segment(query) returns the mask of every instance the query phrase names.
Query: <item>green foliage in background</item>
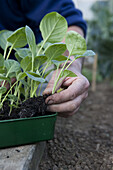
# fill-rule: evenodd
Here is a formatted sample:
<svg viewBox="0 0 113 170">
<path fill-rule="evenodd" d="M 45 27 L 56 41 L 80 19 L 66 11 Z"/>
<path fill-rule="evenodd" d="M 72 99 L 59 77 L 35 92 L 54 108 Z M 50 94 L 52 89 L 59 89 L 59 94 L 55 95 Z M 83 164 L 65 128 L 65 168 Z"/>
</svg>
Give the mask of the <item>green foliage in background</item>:
<svg viewBox="0 0 113 170">
<path fill-rule="evenodd" d="M 92 70 L 89 68 L 85 68 L 85 66 L 82 70 L 82 74 L 85 76 L 86 76 L 90 83 L 92 82 Z M 101 83 L 103 80 L 102 76 L 100 75 L 98 71 L 97 70 L 96 77 L 96 82 Z"/>
<path fill-rule="evenodd" d="M 89 22 L 89 26 L 88 41 L 88 48 L 89 48 L 93 49 L 97 54 L 98 52 L 98 58 L 99 58 L 98 62 L 98 66 L 99 72 L 102 76 L 103 78 L 107 78 L 111 80 L 113 79 L 113 12 L 111 9 L 110 11 L 111 5 L 111 1 L 108 1 L 104 2 L 97 2 L 92 6 L 92 10 L 94 14 L 94 18 L 93 20 Z"/>
</svg>

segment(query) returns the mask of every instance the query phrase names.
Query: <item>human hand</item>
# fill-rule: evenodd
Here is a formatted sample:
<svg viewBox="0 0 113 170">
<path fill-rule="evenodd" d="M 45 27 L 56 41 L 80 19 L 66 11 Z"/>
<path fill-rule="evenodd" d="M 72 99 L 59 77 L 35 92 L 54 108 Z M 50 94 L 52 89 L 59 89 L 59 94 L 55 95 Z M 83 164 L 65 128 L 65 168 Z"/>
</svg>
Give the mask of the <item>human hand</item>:
<svg viewBox="0 0 113 170">
<path fill-rule="evenodd" d="M 10 86 L 9 82 L 5 81 L 4 86 L 5 86 L 8 91 L 10 87 Z M 12 85 L 16 82 L 16 78 L 14 77 L 12 78 L 11 79 L 11 85 Z M 3 83 L 3 80 L 0 85 L 1 87 Z"/>
<path fill-rule="evenodd" d="M 47 109 L 52 112 L 58 112 L 58 115 L 63 117 L 67 117 L 71 116 L 77 112 L 83 100 L 88 96 L 88 92 L 89 82 L 86 77 L 84 77 L 80 72 L 77 77 L 69 77 L 63 80 L 61 87 L 67 88 L 66 89 L 58 93 L 56 93 L 50 96 L 46 99 L 46 103 L 48 103 L 49 104 Z M 51 94 L 54 81 L 54 73 L 52 77 L 52 78 L 48 84 L 48 85 L 43 94 Z"/>
</svg>

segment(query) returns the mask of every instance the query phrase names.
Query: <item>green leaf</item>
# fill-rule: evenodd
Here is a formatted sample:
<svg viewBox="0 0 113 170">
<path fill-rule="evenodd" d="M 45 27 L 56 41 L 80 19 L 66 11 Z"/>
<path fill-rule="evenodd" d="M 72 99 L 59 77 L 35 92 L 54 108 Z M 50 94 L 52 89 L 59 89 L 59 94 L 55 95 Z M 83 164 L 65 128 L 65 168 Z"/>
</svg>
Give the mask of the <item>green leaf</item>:
<svg viewBox="0 0 113 170">
<path fill-rule="evenodd" d="M 36 43 L 35 36 L 33 32 L 30 27 L 26 26 L 25 29 L 27 41 L 30 49 L 34 56 L 36 55 Z"/>
<path fill-rule="evenodd" d="M 52 69 L 51 69 L 46 72 L 45 71 L 44 78 L 45 78 L 53 71 L 56 69 L 54 68 Z"/>
<path fill-rule="evenodd" d="M 2 109 L 3 105 L 4 104 L 0 103 L 0 109 Z"/>
<path fill-rule="evenodd" d="M 67 59 L 67 57 L 62 55 L 61 56 L 55 57 L 54 56 L 54 60 L 51 60 L 53 64 L 57 66 L 58 68 L 60 64 L 61 65 L 63 62 L 64 64 Z"/>
<path fill-rule="evenodd" d="M 68 31 L 70 32 L 67 32 L 65 40 L 66 45 L 69 52 L 70 56 L 73 55 L 80 55 L 84 54 L 87 48 L 85 39 L 79 34 L 78 33 L 73 31 Z"/>
<path fill-rule="evenodd" d="M 95 52 L 91 50 L 87 50 L 83 55 L 84 56 L 94 56 L 95 54 Z"/>
<path fill-rule="evenodd" d="M 27 88 L 29 86 L 27 82 L 23 79 L 20 80 L 21 82 L 24 86 L 24 88 Z M 26 73 L 24 73 L 25 75 L 26 78 Z M 24 79 L 24 76 L 23 77 Z M 20 88 L 21 88 L 21 87 L 20 86 Z M 22 86 L 22 88 L 23 88 L 23 87 Z"/>
<path fill-rule="evenodd" d="M 0 94 L 2 94 L 6 93 L 7 89 L 6 87 L 0 87 Z"/>
<path fill-rule="evenodd" d="M 5 76 L 0 75 L 0 81 L 3 80 L 8 80 L 10 79 Z"/>
<path fill-rule="evenodd" d="M 44 40 L 50 42 L 50 43 L 61 42 L 63 39 L 67 31 L 68 25 L 67 27 L 67 22 L 65 18 L 56 12 L 52 12 L 48 14 L 44 16 L 44 17 L 41 21 L 40 25 L 40 29 L 42 36 Z"/>
<path fill-rule="evenodd" d="M 62 43 L 58 43 L 54 44 L 50 46 L 46 49 L 45 54 L 49 59 L 50 60 L 55 59 L 53 58 L 61 56 L 66 50 L 66 45 Z"/>
<path fill-rule="evenodd" d="M 19 48 L 24 47 L 27 43 L 26 35 L 25 32 L 25 28 L 23 27 L 18 29 L 14 32 L 13 33 L 7 40 L 9 42 L 13 44 L 14 45 L 13 48 Z"/>
<path fill-rule="evenodd" d="M 54 56 L 54 60 L 61 61 L 66 61 L 67 60 L 67 56 L 59 55 L 61 56 L 55 57 Z"/>
<path fill-rule="evenodd" d="M 43 54 L 46 49 L 51 45 L 53 44 L 49 42 L 45 42 L 45 44 L 43 39 L 41 42 L 37 44 L 36 49 L 36 55 L 38 55 L 38 52 L 44 42 L 44 44 L 42 50 L 41 49 L 40 54 Z"/>
<path fill-rule="evenodd" d="M 10 79 L 14 77 L 16 77 L 16 72 L 12 72 L 8 74 L 8 76 Z"/>
<path fill-rule="evenodd" d="M 79 55 L 75 56 L 76 60 L 78 58 L 85 57 L 94 56 L 96 54 L 91 50 L 87 50 L 83 55 Z"/>
<path fill-rule="evenodd" d="M 36 75 L 37 73 L 40 77 L 40 73 L 38 69 L 36 71 Z"/>
<path fill-rule="evenodd" d="M 21 48 L 19 49 L 15 49 L 17 53 L 21 58 L 25 58 L 26 56 L 30 56 L 31 58 L 32 54 L 29 48 Z"/>
<path fill-rule="evenodd" d="M 26 74 L 30 79 L 43 83 L 45 82 L 45 79 L 44 78 L 40 78 L 38 74 L 31 72 L 26 72 Z"/>
<path fill-rule="evenodd" d="M 2 31 L 0 31 L 0 45 L 3 50 L 4 50 L 9 46 L 11 46 L 11 43 L 7 42 L 8 37 L 12 35 L 10 34 L 14 33 L 12 31 L 4 30 Z"/>
<path fill-rule="evenodd" d="M 34 60 L 34 67 L 37 68 L 37 66 L 41 66 L 43 64 L 47 61 L 47 57 L 44 55 L 38 55 L 40 56 L 36 56 Z"/>
<path fill-rule="evenodd" d="M 18 74 L 17 77 L 18 82 L 19 81 L 25 78 L 26 77 L 26 73 L 22 72 Z"/>
<path fill-rule="evenodd" d="M 18 54 L 19 53 L 15 52 L 15 57 L 19 63 L 20 63 L 22 59 Z"/>
<path fill-rule="evenodd" d="M 10 60 L 6 60 L 5 59 L 4 64 L 6 68 L 8 73 L 7 74 L 15 72 L 16 74 L 16 72 L 21 70 L 20 65 L 17 61 L 9 59 Z"/>
<path fill-rule="evenodd" d="M 60 67 L 58 66 L 62 64 L 66 61 L 63 61 L 51 60 L 53 64 L 57 66 L 58 67 Z"/>
<path fill-rule="evenodd" d="M 0 67 L 0 74 L 6 73 L 6 71 L 4 67 Z"/>
<path fill-rule="evenodd" d="M 4 59 L 1 53 L 0 55 L 0 67 L 4 66 Z"/>
<path fill-rule="evenodd" d="M 12 107 L 16 108 L 20 107 L 18 105 L 14 104 L 9 104 L 10 108 Z"/>
<path fill-rule="evenodd" d="M 61 75 L 62 78 L 63 76 L 66 77 L 76 77 L 77 75 L 71 71 L 69 70 L 64 70 Z"/>
<path fill-rule="evenodd" d="M 8 100 L 10 99 L 11 102 L 13 99 L 13 101 L 17 101 L 18 98 L 14 95 L 10 94 L 8 96 L 9 99 Z"/>
<path fill-rule="evenodd" d="M 23 96 L 24 98 L 25 94 L 25 90 L 27 89 L 27 85 L 26 87 L 23 83 L 24 87 L 22 86 L 19 87 L 20 92 Z"/>
<path fill-rule="evenodd" d="M 32 58 L 28 56 L 27 56 L 21 60 L 20 64 L 22 68 L 24 71 L 24 72 L 29 71 L 32 69 Z"/>
</svg>

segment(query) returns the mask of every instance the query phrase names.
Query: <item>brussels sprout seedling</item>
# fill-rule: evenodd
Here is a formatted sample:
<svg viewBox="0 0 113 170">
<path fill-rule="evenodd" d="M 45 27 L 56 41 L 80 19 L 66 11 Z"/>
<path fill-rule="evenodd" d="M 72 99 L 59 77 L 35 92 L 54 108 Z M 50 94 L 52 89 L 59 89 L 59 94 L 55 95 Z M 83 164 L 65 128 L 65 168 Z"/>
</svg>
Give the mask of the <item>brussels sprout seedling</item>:
<svg viewBox="0 0 113 170">
<path fill-rule="evenodd" d="M 0 80 L 1 84 L 0 91 L 0 108 L 2 108 L 5 101 L 8 101 L 10 106 L 10 113 L 13 106 L 17 107 L 19 103 L 22 103 L 21 95 L 23 95 L 25 101 L 30 97 L 36 96 L 36 91 L 39 85 L 41 91 L 42 84 L 46 82 L 46 78 L 49 73 L 54 70 L 57 70 L 56 73 L 52 94 L 56 93 L 57 87 L 61 80 L 68 76 L 69 77 L 75 77 L 76 75 L 68 69 L 69 67 L 77 58 L 94 55 L 94 52 L 90 50 L 87 50 L 86 42 L 84 38 L 77 33 L 73 31 L 67 32 L 68 25 L 67 22 L 63 16 L 56 12 L 53 12 L 46 15 L 42 20 L 40 24 L 40 29 L 43 39 L 40 44 L 36 44 L 35 36 L 31 28 L 27 26 L 20 28 L 15 31 L 11 31 L 5 30 L 0 32 L 0 46 L 4 51 L 4 55 L 0 54 Z M 15 50 L 15 56 L 17 61 L 10 59 L 10 57 L 12 50 Z M 11 78 L 16 77 L 16 82 L 13 84 L 11 84 Z M 10 89 L 7 90 L 5 86 L 6 82 L 10 84 Z M 69 52 L 69 56 L 64 56 L 64 53 L 67 49 Z M 49 70 L 49 67 L 54 63 L 54 68 Z M 71 60 L 69 57 L 73 55 L 75 59 Z M 59 74 L 59 69 L 62 63 L 63 65 L 61 69 Z M 65 36 L 65 43 L 61 43 L 64 38 Z M 67 66 L 68 60 L 70 62 Z M 28 45 L 28 48 L 25 46 Z"/>
</svg>

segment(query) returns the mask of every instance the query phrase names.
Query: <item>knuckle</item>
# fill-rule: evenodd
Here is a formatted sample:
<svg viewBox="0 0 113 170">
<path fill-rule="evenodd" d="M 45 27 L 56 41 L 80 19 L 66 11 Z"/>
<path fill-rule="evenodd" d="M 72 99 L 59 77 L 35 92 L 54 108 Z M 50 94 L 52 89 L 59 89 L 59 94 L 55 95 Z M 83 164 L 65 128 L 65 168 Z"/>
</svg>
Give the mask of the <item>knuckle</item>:
<svg viewBox="0 0 113 170">
<path fill-rule="evenodd" d="M 72 100 L 76 97 L 76 93 L 75 92 L 71 94 L 70 99 L 71 100 Z"/>
<path fill-rule="evenodd" d="M 89 79 L 86 79 L 85 84 L 85 88 L 88 89 L 90 85 L 89 81 L 87 80 Z"/>
<path fill-rule="evenodd" d="M 74 103 L 72 103 L 70 108 L 70 112 L 73 112 L 76 108 L 76 104 Z"/>
<path fill-rule="evenodd" d="M 83 101 L 84 100 L 88 97 L 88 92 L 86 92 L 83 97 Z"/>
<path fill-rule="evenodd" d="M 54 112 L 58 111 L 57 110 L 55 106 L 53 105 L 48 105 L 47 107 L 47 111 Z"/>
<path fill-rule="evenodd" d="M 76 105 L 75 110 L 79 107 L 80 107 L 80 103 L 82 103 L 80 101 L 76 101 Z"/>
<path fill-rule="evenodd" d="M 53 100 L 55 102 L 59 101 L 61 98 L 60 93 L 57 93 L 51 96 L 51 100 Z"/>
<path fill-rule="evenodd" d="M 75 113 L 76 115 L 76 113 L 78 110 L 78 109 L 71 112 L 69 112 L 66 116 L 66 118 L 73 116 Z"/>
</svg>

